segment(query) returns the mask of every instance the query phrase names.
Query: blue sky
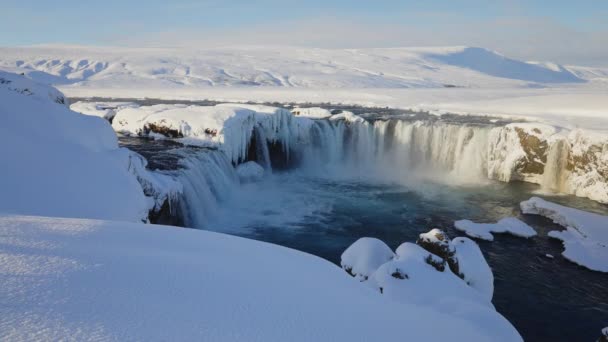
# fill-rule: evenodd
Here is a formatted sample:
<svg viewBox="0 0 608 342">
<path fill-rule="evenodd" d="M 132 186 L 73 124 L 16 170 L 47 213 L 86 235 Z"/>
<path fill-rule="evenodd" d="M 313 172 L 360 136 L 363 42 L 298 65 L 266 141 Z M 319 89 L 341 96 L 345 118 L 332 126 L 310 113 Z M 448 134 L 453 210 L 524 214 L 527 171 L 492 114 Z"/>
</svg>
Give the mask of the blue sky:
<svg viewBox="0 0 608 342">
<path fill-rule="evenodd" d="M 366 47 L 426 45 L 471 45 L 488 47 L 519 58 L 596 65 L 608 65 L 608 0 L 552 1 L 443 1 L 404 1 L 388 0 L 366 1 L 324 0 L 300 1 L 284 0 L 234 1 L 190 0 L 168 1 L 151 0 L 145 1 L 111 0 L 89 1 L 77 0 L 29 1 L 0 0 L 0 46 L 8 46 L 53 43 L 97 45 L 143 45 L 147 46 L 248 44 L 299 45 L 326 47 Z"/>
</svg>

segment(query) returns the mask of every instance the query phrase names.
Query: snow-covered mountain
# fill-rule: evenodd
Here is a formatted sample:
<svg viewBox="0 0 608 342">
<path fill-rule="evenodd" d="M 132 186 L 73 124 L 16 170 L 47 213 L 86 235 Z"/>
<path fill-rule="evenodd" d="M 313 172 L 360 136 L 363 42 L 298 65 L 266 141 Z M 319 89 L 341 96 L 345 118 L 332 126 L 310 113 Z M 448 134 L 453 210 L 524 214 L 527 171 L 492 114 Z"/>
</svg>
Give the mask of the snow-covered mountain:
<svg viewBox="0 0 608 342">
<path fill-rule="evenodd" d="M 69 85 L 88 88 L 145 87 L 149 88 L 222 87 L 264 86 L 298 88 L 432 88 L 455 87 L 479 88 L 484 87 L 535 87 L 548 84 L 581 83 L 590 78 L 605 77 L 608 72 L 579 69 L 573 71 L 567 67 L 549 63 L 531 63 L 515 60 L 483 48 L 464 47 L 342 49 L 291 48 L 287 47 L 240 47 L 200 49 L 120 48 L 69 46 L 41 46 L 37 47 L 0 48 L 0 69 L 24 72 L 36 80 L 57 85 Z"/>
</svg>

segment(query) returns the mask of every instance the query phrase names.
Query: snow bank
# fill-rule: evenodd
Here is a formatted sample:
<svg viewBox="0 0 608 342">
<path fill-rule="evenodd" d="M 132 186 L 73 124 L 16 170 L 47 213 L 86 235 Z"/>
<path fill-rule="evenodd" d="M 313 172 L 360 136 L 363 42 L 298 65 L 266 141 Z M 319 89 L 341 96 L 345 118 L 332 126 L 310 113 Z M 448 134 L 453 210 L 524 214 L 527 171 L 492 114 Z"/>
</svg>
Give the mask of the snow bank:
<svg viewBox="0 0 608 342">
<path fill-rule="evenodd" d="M 394 255 L 382 241 L 371 238 L 361 238 L 348 248 L 342 256 L 342 266 L 349 273 L 368 286 L 396 302 L 424 307 L 429 307 L 466 319 L 472 319 L 478 322 L 481 329 L 496 332 L 499 339 L 505 336 L 516 340 L 520 338 L 513 330 L 505 319 L 496 312 L 491 302 L 493 291 L 493 275 L 480 250 L 475 242 L 467 238 L 457 238 L 452 241 L 437 236 L 438 229 L 420 236 L 428 243 L 436 243 L 448 246 L 461 266 L 462 272 L 466 273 L 462 278 L 446 266 L 446 260 L 419 245 L 407 242 L 400 245 Z"/>
<path fill-rule="evenodd" d="M 460 220 L 454 222 L 454 227 L 472 237 L 479 238 L 484 240 L 493 241 L 494 238 L 492 233 L 508 233 L 520 237 L 529 238 L 536 235 L 536 231 L 528 225 L 514 217 L 508 217 L 500 220 L 496 223 L 476 223 L 469 220 Z"/>
<path fill-rule="evenodd" d="M 396 256 L 387 245 L 379 239 L 365 237 L 359 239 L 345 250 L 341 256 L 341 265 L 344 270 L 361 281 L 365 281 L 377 270 L 379 266 L 394 258 Z"/>
<path fill-rule="evenodd" d="M 402 339 L 433 341 L 461 340 L 466 341 L 521 341 L 520 337 L 511 325 L 487 305 L 472 305 L 464 299 L 453 299 L 451 312 L 434 306 L 392 302 L 353 281 L 332 264 L 322 259 L 290 249 L 246 239 L 198 230 L 120 222 L 0 215 L 0 284 L 0 299 L 4 306 L 0 318 L 0 340 L 72 340 L 281 341 L 386 341 Z M 421 272 L 412 272 L 412 280 L 421 286 L 416 288 L 424 291 L 426 283 L 420 277 L 431 271 L 441 280 L 460 281 L 456 277 L 424 269 L 425 264 L 412 262 Z M 440 308 L 449 307 L 451 303 L 443 302 Z M 428 284 L 436 289 L 442 284 Z"/>
<path fill-rule="evenodd" d="M 262 179 L 264 175 L 264 168 L 257 163 L 252 161 L 247 162 L 237 166 L 236 171 L 241 182 L 242 183 L 247 183 L 254 182 L 258 181 Z"/>
<path fill-rule="evenodd" d="M 541 215 L 566 228 L 566 231 L 553 231 L 549 232 L 549 236 L 557 239 L 562 240 L 565 249 L 562 255 L 567 259 L 575 263 L 595 271 L 608 272 L 608 217 L 563 206 L 547 201 L 537 197 L 533 197 L 528 200 L 521 203 L 521 209 L 523 213 Z"/>
<path fill-rule="evenodd" d="M 122 109 L 132 107 L 138 107 L 138 105 L 134 103 L 130 102 L 88 102 L 80 101 L 70 105 L 70 109 L 74 111 L 78 112 L 82 114 L 94 116 L 101 117 L 111 122 L 116 114 L 116 112 Z"/>
<path fill-rule="evenodd" d="M 135 176 L 129 172 L 130 156 L 127 150 L 118 148 L 117 139 L 109 124 L 103 119 L 78 114 L 69 110 L 62 94 L 53 88 L 36 83 L 23 76 L 0 72 L 0 116 L 2 120 L 0 127 L 0 153 L 3 159 L 0 181 L 0 212 L 39 215 L 98 218 L 134 221 L 146 220 L 149 210 L 153 204 L 144 194 Z"/>
<path fill-rule="evenodd" d="M 349 111 L 342 111 L 341 113 L 337 114 L 334 115 L 330 117 L 330 120 L 343 120 L 350 123 L 364 123 L 367 121 L 366 120 L 357 115 L 356 115 Z"/>
</svg>

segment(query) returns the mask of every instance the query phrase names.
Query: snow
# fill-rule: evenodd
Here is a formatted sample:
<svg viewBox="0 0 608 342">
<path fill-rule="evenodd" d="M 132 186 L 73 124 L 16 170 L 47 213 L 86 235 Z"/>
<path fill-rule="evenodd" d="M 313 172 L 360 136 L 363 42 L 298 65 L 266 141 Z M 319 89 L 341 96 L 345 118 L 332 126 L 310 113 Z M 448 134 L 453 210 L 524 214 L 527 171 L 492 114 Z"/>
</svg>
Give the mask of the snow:
<svg viewBox="0 0 608 342">
<path fill-rule="evenodd" d="M 350 123 L 364 123 L 367 121 L 366 120 L 357 115 L 356 115 L 349 111 L 342 111 L 341 113 L 334 115 L 330 117 L 330 120 L 343 120 Z"/>
<path fill-rule="evenodd" d="M 317 119 L 321 119 L 328 118 L 332 115 L 330 111 L 324 108 L 318 107 L 297 107 L 292 110 L 293 114 L 297 116 L 306 117 Z"/>
<path fill-rule="evenodd" d="M 504 325 L 507 321 L 496 313 L 491 301 L 493 289 L 493 276 L 478 247 L 473 241 L 465 238 L 459 238 L 465 240 L 454 240 L 460 253 L 459 257 L 470 276 L 464 281 L 453 273 L 446 267 L 441 272 L 427 262 L 427 258 L 431 258 L 436 262 L 442 262 L 442 259 L 432 254 L 416 244 L 405 242 L 398 247 L 395 257 L 379 266 L 365 283 L 369 287 L 375 289 L 390 299 L 400 303 L 435 307 L 442 312 L 449 313 L 465 319 L 472 319 L 479 324 L 480 328 L 488 331 L 493 330 L 500 336 L 510 336 L 509 339 L 520 339 L 517 335 Z"/>
<path fill-rule="evenodd" d="M 124 108 L 133 107 L 137 107 L 136 103 L 128 102 L 90 102 L 80 101 L 70 105 L 70 109 L 83 114 L 101 117 L 109 121 L 112 121 L 117 111 L 118 111 Z"/>
<path fill-rule="evenodd" d="M 487 300 L 491 301 L 494 293 L 494 277 L 491 269 L 484 257 L 478 245 L 471 239 L 464 237 L 456 237 L 451 242 L 455 249 L 455 256 L 458 262 L 461 273 L 464 275 L 464 279 L 469 286 L 477 290 L 485 296 Z"/>
<path fill-rule="evenodd" d="M 536 236 L 536 231 L 530 226 L 516 218 L 512 217 L 507 217 L 500 220 L 496 223 L 476 223 L 469 220 L 459 220 L 454 222 L 454 227 L 459 230 L 464 232 L 471 237 L 478 238 L 489 241 L 493 241 L 494 238 L 492 233 L 507 233 L 521 237 L 528 238 Z"/>
<path fill-rule="evenodd" d="M 511 325 L 487 304 L 473 305 L 467 299 L 478 300 L 470 292 L 467 297 L 443 301 L 438 306 L 394 302 L 356 282 L 338 268 L 323 259 L 282 247 L 246 239 L 199 230 L 121 222 L 8 215 L 0 215 L 0 300 L 4 304 L 0 319 L 0 340 L 175 340 L 242 341 L 357 341 L 409 339 L 435 341 L 458 340 L 481 341 L 520 341 L 521 337 Z M 430 272 L 436 273 L 437 279 L 464 284 L 453 295 L 463 293 L 468 287 L 454 275 L 443 274 L 416 260 L 411 260 L 413 281 L 424 291 L 423 276 Z M 436 290 L 448 285 L 430 284 Z"/>
<path fill-rule="evenodd" d="M 365 237 L 359 239 L 345 250 L 341 257 L 341 265 L 343 269 L 360 280 L 363 281 L 367 280 L 381 265 L 394 258 L 396 256 L 389 247 L 379 239 L 373 238 Z"/>
<path fill-rule="evenodd" d="M 128 170 L 132 155 L 128 150 L 118 148 L 116 135 L 106 120 L 82 115 L 68 110 L 64 96 L 54 88 L 34 82 L 26 77 L 15 74 L 0 72 L 0 116 L 2 120 L 0 127 L 0 153 L 3 159 L 0 181 L 0 212 L 24 214 L 137 221 L 146 220 L 150 209 L 155 205 L 153 199 L 146 197 L 136 177 Z"/>
<path fill-rule="evenodd" d="M 247 162 L 237 166 L 236 171 L 241 182 L 242 183 L 247 183 L 254 182 L 258 181 L 262 179 L 264 175 L 264 168 L 257 163 L 252 161 Z"/>
<path fill-rule="evenodd" d="M 592 270 L 603 272 L 608 272 L 608 216 L 601 215 L 559 205 L 542 199 L 538 197 L 533 197 L 528 200 L 521 202 L 521 209 L 523 213 L 541 215 L 566 228 L 564 231 L 552 231 L 547 235 L 562 241 L 564 246 L 564 252 L 561 254 L 568 260 Z"/>
</svg>

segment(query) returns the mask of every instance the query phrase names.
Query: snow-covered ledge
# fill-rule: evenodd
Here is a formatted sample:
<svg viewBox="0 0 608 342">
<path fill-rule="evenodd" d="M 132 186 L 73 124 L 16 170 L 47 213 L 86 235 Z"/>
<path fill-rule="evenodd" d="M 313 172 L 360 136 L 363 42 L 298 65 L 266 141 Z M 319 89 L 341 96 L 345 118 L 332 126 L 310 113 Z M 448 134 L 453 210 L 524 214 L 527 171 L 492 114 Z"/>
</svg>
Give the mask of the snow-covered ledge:
<svg viewBox="0 0 608 342">
<path fill-rule="evenodd" d="M 476 304 L 467 300 L 477 291 L 470 289 L 469 297 L 435 305 L 390 301 L 380 294 L 358 284 L 336 266 L 320 258 L 283 247 L 231 236 L 198 230 L 107 221 L 0 215 L 0 243 L 3 247 L 0 260 L 0 297 L 4 305 L 0 319 L 0 340 L 90 340 L 277 341 L 395 341 L 401 339 L 420 341 L 522 341 L 517 331 L 488 304 Z M 455 275 L 443 275 L 431 268 L 412 274 L 412 281 L 423 291 L 427 273 L 436 273 L 438 277 L 461 283 L 460 292 L 470 288 Z"/>
</svg>

